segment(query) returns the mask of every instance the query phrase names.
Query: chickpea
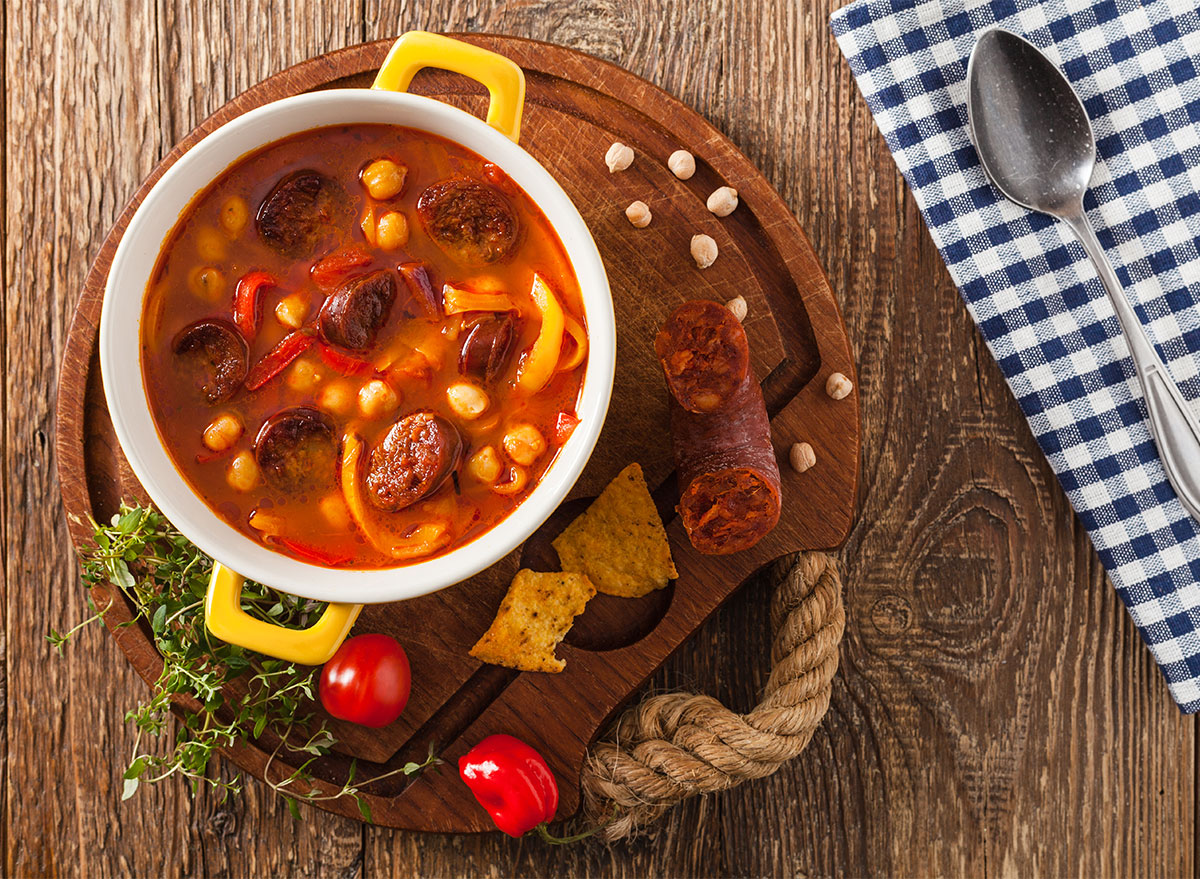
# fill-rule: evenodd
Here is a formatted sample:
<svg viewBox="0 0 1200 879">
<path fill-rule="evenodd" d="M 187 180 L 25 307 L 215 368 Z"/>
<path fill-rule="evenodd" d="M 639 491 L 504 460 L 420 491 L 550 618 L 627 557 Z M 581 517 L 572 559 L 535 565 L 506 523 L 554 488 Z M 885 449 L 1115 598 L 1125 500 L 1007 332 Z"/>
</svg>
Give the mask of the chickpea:
<svg viewBox="0 0 1200 879">
<path fill-rule="evenodd" d="M 219 220 L 221 225 L 228 235 L 235 238 L 240 235 L 248 223 L 249 211 L 245 200 L 238 196 L 233 196 L 226 200 L 220 209 Z"/>
<path fill-rule="evenodd" d="M 458 416 L 466 420 L 474 420 L 484 413 L 490 404 L 489 396 L 480 388 L 470 383 L 461 382 L 450 385 L 447 389 L 446 394 L 449 406 Z"/>
<path fill-rule="evenodd" d="M 194 295 L 208 302 L 216 302 L 220 300 L 225 290 L 225 280 L 222 272 L 211 266 L 205 266 L 194 269 L 189 275 L 188 282 L 189 288 Z"/>
<path fill-rule="evenodd" d="M 726 217 L 737 208 L 739 202 L 737 190 L 731 187 L 725 186 L 717 189 L 711 193 L 707 200 L 706 205 L 709 210 L 718 217 Z"/>
<path fill-rule="evenodd" d="M 344 415 L 348 413 L 354 405 L 355 393 L 349 383 L 343 380 L 338 380 L 326 384 L 322 389 L 318 398 L 318 406 L 334 414 Z"/>
<path fill-rule="evenodd" d="M 227 255 L 227 242 L 223 235 L 214 228 L 210 227 L 203 227 L 197 232 L 196 239 L 197 252 L 201 259 L 213 262 L 222 261 Z"/>
<path fill-rule="evenodd" d="M 744 322 L 748 313 L 748 304 L 743 296 L 739 295 L 726 302 L 726 308 L 736 317 L 739 322 Z"/>
<path fill-rule="evenodd" d="M 718 255 L 718 249 L 715 241 L 712 237 L 705 234 L 697 234 L 691 239 L 690 250 L 698 268 L 705 269 L 712 265 Z"/>
<path fill-rule="evenodd" d="M 242 451 L 230 461 L 226 476 L 227 483 L 237 491 L 247 492 L 253 489 L 259 480 L 259 469 L 252 453 L 248 451 Z"/>
<path fill-rule="evenodd" d="M 298 329 L 302 326 L 310 311 L 311 305 L 308 295 L 297 292 L 289 295 L 280 300 L 275 309 L 276 318 L 281 324 L 292 329 Z"/>
<path fill-rule="evenodd" d="M 389 159 L 375 159 L 361 172 L 361 180 L 371 197 L 378 200 L 388 200 L 400 193 L 403 187 L 407 171 L 406 167 Z"/>
<path fill-rule="evenodd" d="M 239 417 L 232 413 L 225 413 L 220 415 L 211 422 L 203 433 L 203 442 L 206 447 L 215 452 L 225 451 L 233 446 L 245 430 Z"/>
<path fill-rule="evenodd" d="M 344 531 L 350 529 L 351 521 L 348 508 L 342 496 L 336 493 L 323 496 L 318 503 L 319 510 L 327 522 L 336 529 Z"/>
<path fill-rule="evenodd" d="M 543 435 L 531 424 L 517 424 L 508 429 L 503 439 L 503 443 L 506 453 L 515 463 L 526 466 L 533 464 L 546 451 L 547 445 Z"/>
<path fill-rule="evenodd" d="M 394 211 L 383 214 L 378 221 L 376 235 L 378 246 L 385 250 L 394 250 L 406 244 L 409 237 L 409 229 L 407 220 L 404 214 Z"/>
<path fill-rule="evenodd" d="M 680 149 L 672 153 L 667 162 L 668 167 L 671 171 L 678 179 L 685 180 L 690 179 L 694 174 L 696 169 L 696 165 L 694 156 L 686 150 Z"/>
<path fill-rule="evenodd" d="M 651 222 L 652 216 L 649 208 L 643 201 L 634 201 L 626 208 L 625 213 L 628 220 L 635 228 L 644 228 Z"/>
<path fill-rule="evenodd" d="M 792 445 L 789 451 L 789 461 L 793 469 L 798 473 L 802 473 L 815 466 L 816 462 L 815 452 L 811 444 L 804 442 L 800 442 Z"/>
<path fill-rule="evenodd" d="M 363 417 L 370 419 L 380 417 L 395 409 L 399 405 L 400 399 L 398 393 L 388 384 L 384 380 L 374 379 L 361 386 L 357 396 L 359 410 Z"/>
<path fill-rule="evenodd" d="M 475 452 L 468 460 L 466 469 L 469 475 L 480 482 L 487 483 L 495 483 L 502 472 L 502 463 L 493 446 L 487 445 Z"/>
<path fill-rule="evenodd" d="M 853 391 L 853 384 L 848 377 L 838 371 L 829 376 L 826 385 L 826 392 L 828 396 L 834 400 L 841 400 L 847 397 Z"/>
<path fill-rule="evenodd" d="M 300 393 L 310 393 L 316 389 L 324 377 L 319 367 L 307 358 L 299 358 L 289 368 L 285 379 L 289 388 Z"/>
<path fill-rule="evenodd" d="M 619 142 L 614 142 L 608 150 L 605 156 L 605 161 L 611 174 L 613 173 L 625 170 L 631 165 L 635 157 L 634 152 L 631 148 L 624 144 Z"/>
</svg>

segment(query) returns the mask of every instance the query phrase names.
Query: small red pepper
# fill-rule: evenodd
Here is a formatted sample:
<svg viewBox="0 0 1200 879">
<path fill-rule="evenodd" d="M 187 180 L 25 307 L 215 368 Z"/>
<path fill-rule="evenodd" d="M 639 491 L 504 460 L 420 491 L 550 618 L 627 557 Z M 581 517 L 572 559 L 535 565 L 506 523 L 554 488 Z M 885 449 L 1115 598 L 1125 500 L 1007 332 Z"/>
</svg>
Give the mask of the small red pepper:
<svg viewBox="0 0 1200 879">
<path fill-rule="evenodd" d="M 364 375 L 374 372 L 375 368 L 371 362 L 355 357 L 346 354 L 324 343 L 319 343 L 318 352 L 323 362 L 336 371 L 345 376 L 357 376 Z"/>
<path fill-rule="evenodd" d="M 321 289 L 328 289 L 336 285 L 343 276 L 355 268 L 367 265 L 372 261 L 372 257 L 367 251 L 356 245 L 351 245 L 335 252 L 323 258 L 312 267 L 310 275 L 314 283 Z"/>
<path fill-rule="evenodd" d="M 459 773 L 479 803 L 490 814 L 498 829 L 513 837 L 519 837 L 534 829 L 545 832 L 545 824 L 553 819 L 558 806 L 558 789 L 554 776 L 543 758 L 534 748 L 513 736 L 498 734 L 487 737 L 459 759 Z"/>
<path fill-rule="evenodd" d="M 261 291 L 265 288 L 277 286 L 277 279 L 272 275 L 263 271 L 250 271 L 239 280 L 234 297 L 233 314 L 235 324 L 247 340 L 253 340 L 261 323 Z"/>
<path fill-rule="evenodd" d="M 315 340 L 311 329 L 305 328 L 287 335 L 269 352 L 251 368 L 245 380 L 245 387 L 251 391 L 255 391 L 279 373 L 313 344 Z"/>
</svg>

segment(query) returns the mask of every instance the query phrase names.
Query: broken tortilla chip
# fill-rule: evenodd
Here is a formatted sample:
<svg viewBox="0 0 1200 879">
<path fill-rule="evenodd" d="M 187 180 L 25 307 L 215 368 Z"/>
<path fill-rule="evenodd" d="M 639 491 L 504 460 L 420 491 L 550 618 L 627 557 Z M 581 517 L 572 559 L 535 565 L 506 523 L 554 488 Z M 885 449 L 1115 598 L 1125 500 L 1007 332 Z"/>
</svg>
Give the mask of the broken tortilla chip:
<svg viewBox="0 0 1200 879">
<path fill-rule="evenodd" d="M 560 672 L 565 668 L 565 662 L 555 656 L 555 649 L 572 626 L 574 617 L 581 613 L 596 590 L 587 577 L 576 573 L 548 573 L 520 570 L 516 575 L 490 627 L 471 649 L 470 654 L 485 662 L 525 671 Z"/>
<path fill-rule="evenodd" d="M 666 586 L 669 580 L 678 576 L 664 527 L 649 492 L 640 465 L 634 462 L 621 471 L 582 515 L 573 521 L 553 542 L 563 570 L 587 575 L 599 592 L 622 597 L 640 597 Z"/>
</svg>

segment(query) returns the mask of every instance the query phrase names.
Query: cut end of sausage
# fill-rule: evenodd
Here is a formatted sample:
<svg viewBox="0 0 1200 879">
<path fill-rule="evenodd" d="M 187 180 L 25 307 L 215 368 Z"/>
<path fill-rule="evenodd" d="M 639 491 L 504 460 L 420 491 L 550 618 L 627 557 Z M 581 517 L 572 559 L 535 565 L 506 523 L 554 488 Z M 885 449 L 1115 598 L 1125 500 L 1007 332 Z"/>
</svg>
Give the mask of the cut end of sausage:
<svg viewBox="0 0 1200 879">
<path fill-rule="evenodd" d="M 456 427 L 444 418 L 431 412 L 421 411 L 407 415 L 396 422 L 388 432 L 380 445 L 373 449 L 369 457 L 366 478 L 368 496 L 374 506 L 386 512 L 398 512 L 437 492 L 458 466 L 462 452 L 462 439 Z"/>
<path fill-rule="evenodd" d="M 320 334 L 325 341 L 352 350 L 361 350 L 370 346 L 384 323 L 397 294 L 397 287 L 394 275 L 385 269 L 349 280 L 326 299 L 318 315 L 317 321 Z"/>
<path fill-rule="evenodd" d="M 459 370 L 463 375 L 491 382 L 502 374 L 511 356 L 516 335 L 513 317 L 507 314 L 502 316 L 490 316 L 481 319 L 471 328 L 463 341 L 459 360 Z"/>
<path fill-rule="evenodd" d="M 669 317 L 655 338 L 655 350 L 663 370 L 670 392 L 684 409 L 697 414 L 711 413 L 721 409 L 738 390 L 749 370 L 749 345 L 743 326 L 728 309 L 717 303 L 705 300 L 695 300 L 679 306 Z"/>
<path fill-rule="evenodd" d="M 326 487 L 334 483 L 337 461 L 337 439 L 333 423 L 327 415 L 311 407 L 297 407 L 278 412 L 263 424 L 255 440 L 254 449 L 255 459 L 266 482 L 277 489 L 289 492 Z"/>
<path fill-rule="evenodd" d="M 497 188 L 481 182 L 462 178 L 451 178 L 431 185 L 423 191 L 417 202 L 417 212 L 426 231 L 446 254 L 464 266 L 478 267 L 505 260 L 512 252 L 518 240 L 519 224 L 516 214 L 507 199 Z"/>
<path fill-rule="evenodd" d="M 242 385 L 247 375 L 249 352 L 245 339 L 233 325 L 221 319 L 207 319 L 191 324 L 179 333 L 173 342 L 173 350 L 185 367 L 195 371 L 197 384 L 207 402 L 213 404 L 225 401 L 232 397 Z"/>
<path fill-rule="evenodd" d="M 726 555 L 751 548 L 776 526 L 782 507 L 777 489 L 761 474 L 751 469 L 731 468 L 702 475 L 692 482 L 681 497 L 679 508 L 682 521 L 690 540 L 698 551 L 711 555 Z"/>
<path fill-rule="evenodd" d="M 277 182 L 260 206 L 256 218 L 258 233 L 268 246 L 285 256 L 299 258 L 311 256 L 319 244 L 336 225 L 348 219 L 349 201 L 344 189 L 338 182 L 314 170 L 304 168 L 287 175 Z"/>
</svg>

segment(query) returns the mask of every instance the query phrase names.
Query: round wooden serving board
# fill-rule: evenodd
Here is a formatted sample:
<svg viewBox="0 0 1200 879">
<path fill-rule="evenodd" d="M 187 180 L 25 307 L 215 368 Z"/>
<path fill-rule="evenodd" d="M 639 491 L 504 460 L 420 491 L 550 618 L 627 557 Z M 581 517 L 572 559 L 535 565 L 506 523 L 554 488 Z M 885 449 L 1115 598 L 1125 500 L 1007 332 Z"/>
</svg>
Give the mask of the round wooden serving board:
<svg viewBox="0 0 1200 879">
<path fill-rule="evenodd" d="M 317 785 L 329 793 L 341 786 L 353 754 L 361 780 L 423 756 L 432 741 L 449 764 L 410 782 L 401 776 L 365 788 L 376 824 L 432 831 L 483 831 L 493 825 L 455 774 L 455 759 L 488 733 L 507 732 L 530 742 L 545 755 L 561 784 L 560 818 L 570 816 L 579 806 L 578 778 L 586 750 L 607 721 L 666 658 L 759 567 L 793 550 L 835 547 L 851 526 L 858 468 L 859 426 L 857 394 L 835 403 L 822 390 L 829 373 L 854 374 L 848 341 L 833 295 L 805 235 L 764 177 L 719 131 L 671 96 L 622 69 L 572 50 L 517 38 L 470 35 L 461 38 L 507 55 L 525 68 L 528 86 L 522 145 L 555 174 L 592 229 L 609 274 L 617 317 L 618 363 L 611 408 L 595 454 L 570 499 L 524 547 L 470 581 L 417 600 L 367 607 L 355 630 L 390 632 L 404 644 L 413 666 L 412 700 L 400 720 L 380 732 L 335 722 L 339 750 L 316 765 Z M 747 332 L 768 405 L 784 483 L 784 513 L 775 531 L 749 552 L 721 558 L 694 552 L 676 516 L 665 388 L 653 354 L 651 338 L 676 304 L 699 296 L 723 302 L 739 293 L 748 300 Z M 519 673 L 478 663 L 467 651 L 486 628 L 518 567 L 551 569 L 558 563 L 548 543 L 626 463 L 641 462 L 666 524 L 680 576 L 669 588 L 637 601 L 597 595 L 559 650 L 568 667 L 560 674 Z M 244 93 L 207 119 L 167 156 L 134 196 L 100 250 L 83 289 L 66 348 L 59 387 L 57 449 L 64 503 L 77 545 L 91 537 L 85 518 L 109 519 L 121 499 L 146 498 L 115 441 L 101 386 L 96 344 L 103 292 L 112 256 L 134 210 L 163 171 L 202 137 L 243 112 L 282 97 L 322 88 L 367 87 L 391 42 L 380 41 L 325 55 L 284 71 Z M 139 675 L 152 682 L 162 665 L 146 630 L 121 626 L 130 608 L 118 601 L 105 620 Z M 481 115 L 487 104 L 482 87 L 452 74 L 426 70 L 412 89 Z M 262 778 L 276 741 L 262 740 L 229 748 L 228 756 L 249 773 Z M 708 232 L 718 243 L 721 257 L 706 271 L 694 267 L 688 241 L 697 232 Z M 740 206 L 729 218 L 717 218 L 705 209 L 706 195 L 722 184 L 739 190 Z M 819 464 L 800 476 L 786 466 L 788 447 L 799 439 L 813 444 Z M 602 157 L 617 139 L 633 147 L 638 158 L 627 171 L 610 175 Z M 666 169 L 666 158 L 682 146 L 696 155 L 697 173 L 681 182 Z M 654 222 L 640 231 L 628 224 L 623 209 L 636 198 L 650 205 Z M 347 797 L 320 803 L 323 808 L 358 818 L 357 803 Z M 270 767 L 273 779 L 292 772 L 284 763 Z M 729 662 L 756 661 L 731 651 Z"/>
</svg>

